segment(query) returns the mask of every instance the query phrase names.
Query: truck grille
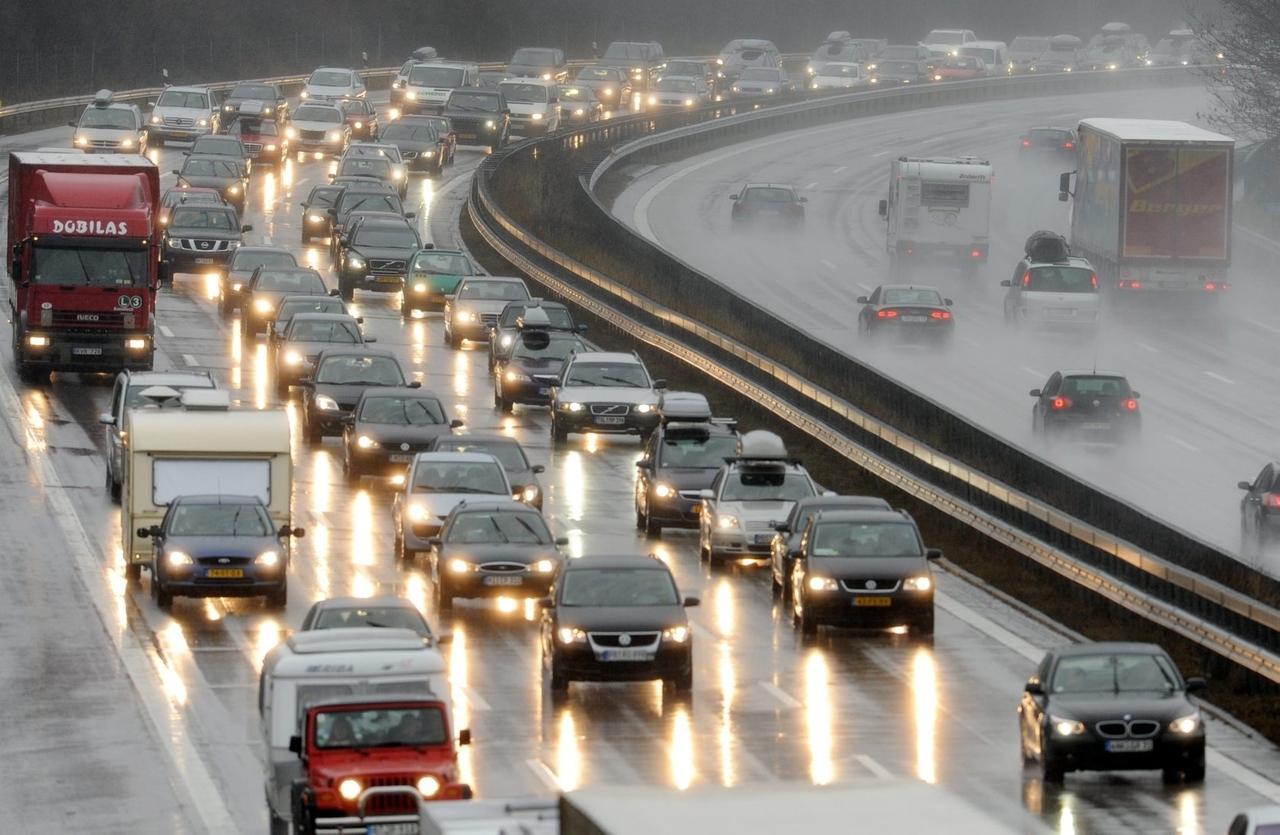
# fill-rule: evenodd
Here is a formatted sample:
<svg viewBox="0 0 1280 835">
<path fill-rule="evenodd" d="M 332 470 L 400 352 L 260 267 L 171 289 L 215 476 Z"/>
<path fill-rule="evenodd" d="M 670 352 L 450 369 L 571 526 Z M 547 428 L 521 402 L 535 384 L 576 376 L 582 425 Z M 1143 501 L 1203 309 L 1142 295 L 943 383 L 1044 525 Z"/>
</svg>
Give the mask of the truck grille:
<svg viewBox="0 0 1280 835">
<path fill-rule="evenodd" d="M 366 805 L 366 815 L 405 813 L 416 813 L 418 809 L 416 801 L 412 795 L 406 793 L 390 795 L 376 795 L 369 798 Z M 368 787 L 383 787 L 387 786 L 414 787 L 416 782 L 415 777 L 411 775 L 394 775 L 369 778 Z"/>
<path fill-rule="evenodd" d="M 401 275 L 406 271 L 407 261 L 398 259 L 370 259 L 369 264 L 369 272 L 376 274 L 386 274 Z"/>
<path fill-rule="evenodd" d="M 100 312 L 84 311 L 53 310 L 51 320 L 52 326 L 119 328 L 124 326 L 125 313 L 117 311 L 104 311 Z"/>
<path fill-rule="evenodd" d="M 190 118 L 166 116 L 163 119 L 163 125 L 171 127 L 179 127 L 188 128 L 194 126 L 194 120 Z"/>
<path fill-rule="evenodd" d="M 229 241 L 225 240 L 191 239 L 176 239 L 179 245 L 178 248 L 195 252 L 219 252 L 226 251 L 229 247 Z"/>
</svg>

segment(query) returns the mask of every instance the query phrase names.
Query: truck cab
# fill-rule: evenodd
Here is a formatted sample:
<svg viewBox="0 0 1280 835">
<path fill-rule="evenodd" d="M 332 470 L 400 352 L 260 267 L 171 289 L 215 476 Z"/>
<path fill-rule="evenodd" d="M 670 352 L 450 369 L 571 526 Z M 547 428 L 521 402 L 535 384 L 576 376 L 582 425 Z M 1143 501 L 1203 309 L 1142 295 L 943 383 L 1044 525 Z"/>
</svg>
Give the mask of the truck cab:
<svg viewBox="0 0 1280 835">
<path fill-rule="evenodd" d="M 975 158 L 914 158 L 904 156 L 892 161 L 888 199 L 879 201 L 879 214 L 887 223 L 886 243 L 895 276 L 907 262 L 924 261 L 946 264 L 971 272 L 986 261 L 988 256 L 992 169 L 988 161 Z"/>
<path fill-rule="evenodd" d="M 157 211 L 159 200 L 159 171 L 154 163 L 138 155 L 82 155 L 19 151 L 9 154 L 8 254 L 14 361 L 20 375 L 31 380 L 53 371 L 88 371 L 151 370 L 153 361 L 155 298 L 158 260 Z"/>
</svg>

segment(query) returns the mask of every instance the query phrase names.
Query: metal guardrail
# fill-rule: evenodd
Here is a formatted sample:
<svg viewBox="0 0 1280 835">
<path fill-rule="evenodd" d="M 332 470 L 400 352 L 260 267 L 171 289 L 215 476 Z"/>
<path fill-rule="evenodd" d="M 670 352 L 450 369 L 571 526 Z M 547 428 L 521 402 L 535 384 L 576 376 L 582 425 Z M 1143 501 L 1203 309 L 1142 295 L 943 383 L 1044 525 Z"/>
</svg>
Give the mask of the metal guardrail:
<svg viewBox="0 0 1280 835">
<path fill-rule="evenodd" d="M 543 284 L 624 331 L 753 398 L 852 461 L 1063 576 L 1274 681 L 1280 682 L 1280 611 L 1061 510 L 1050 503 L 1012 487 L 873 416 L 765 353 L 796 331 L 776 318 L 769 325 L 767 347 L 761 351 L 706 324 L 707 312 L 727 289 L 642 240 L 633 242 L 645 252 L 644 267 L 662 259 L 672 280 L 695 284 L 689 290 L 701 303 L 679 309 L 663 304 L 566 254 L 517 221 L 495 193 L 503 179 L 519 173 L 521 159 L 536 156 L 543 172 L 530 200 L 548 201 L 546 170 L 561 165 L 583 195 L 616 160 L 642 149 L 727 133 L 736 141 L 751 122 L 767 125 L 817 109 L 846 110 L 843 118 L 888 110 L 1039 93 L 1083 91 L 1100 82 L 1084 75 L 1037 78 L 1033 84 L 1012 78 L 855 95 L 722 117 L 715 107 L 670 118 L 638 117 L 528 143 L 483 163 L 473 183 L 469 211 L 472 221 L 491 247 Z M 612 224 L 636 238 L 589 197 L 573 206 L 557 202 L 556 227 L 588 229 L 595 235 Z M 878 386 L 902 388 L 804 334 L 802 342 L 839 359 L 840 373 L 874 377 Z M 935 406 L 927 419 L 966 423 Z M 1177 79 L 1149 75 L 1122 80 L 1126 85 Z M 624 140 L 634 140 L 604 157 L 599 151 Z M 582 156 L 605 159 L 604 165 L 583 165 Z M 588 209 L 609 219 L 583 216 Z M 967 433 L 983 431 L 966 424 Z M 528 181 L 515 186 L 529 191 Z"/>
</svg>

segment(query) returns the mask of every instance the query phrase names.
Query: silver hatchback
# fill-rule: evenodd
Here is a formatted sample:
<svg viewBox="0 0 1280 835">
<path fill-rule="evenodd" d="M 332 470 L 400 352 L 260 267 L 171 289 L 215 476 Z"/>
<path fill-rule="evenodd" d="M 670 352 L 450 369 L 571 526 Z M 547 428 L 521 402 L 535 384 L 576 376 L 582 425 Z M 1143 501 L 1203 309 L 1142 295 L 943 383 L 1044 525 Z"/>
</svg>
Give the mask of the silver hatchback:
<svg viewBox="0 0 1280 835">
<path fill-rule="evenodd" d="M 1000 283 L 1007 288 L 1004 303 L 1005 320 L 1011 324 L 1051 328 L 1097 327 L 1100 316 L 1100 300 L 1098 276 L 1089 262 L 1081 257 L 1069 257 L 1064 260 L 1051 262 L 1039 262 L 1029 259 L 1022 259 L 1011 278 Z"/>
</svg>

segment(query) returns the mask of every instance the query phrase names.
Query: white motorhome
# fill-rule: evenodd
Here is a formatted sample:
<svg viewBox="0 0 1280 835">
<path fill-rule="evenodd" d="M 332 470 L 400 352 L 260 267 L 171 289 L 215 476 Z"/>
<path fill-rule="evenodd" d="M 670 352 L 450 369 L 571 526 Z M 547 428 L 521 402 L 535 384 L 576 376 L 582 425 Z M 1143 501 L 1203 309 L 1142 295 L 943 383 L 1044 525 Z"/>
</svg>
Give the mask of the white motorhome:
<svg viewBox="0 0 1280 835">
<path fill-rule="evenodd" d="M 284 821 L 291 820 L 291 786 L 302 774 L 299 756 L 290 750 L 290 739 L 300 733 L 300 720 L 309 706 L 327 700 L 394 693 L 426 697 L 444 703 L 449 727 L 454 727 L 444 658 L 436 646 L 427 646 L 416 632 L 406 629 L 364 627 L 309 631 L 293 634 L 271 650 L 264 658 L 259 686 L 260 730 L 268 761 L 266 792 L 272 818 Z"/>
<path fill-rule="evenodd" d="M 1008 45 L 1001 41 L 973 41 L 960 48 L 959 55 L 964 56 L 976 57 L 982 61 L 986 67 L 988 75 L 1005 75 L 1013 72 L 1013 65 L 1011 61 Z"/>
<path fill-rule="evenodd" d="M 986 262 L 988 254 L 992 167 L 988 161 L 976 158 L 916 158 L 903 156 L 891 162 L 889 197 L 879 203 L 879 214 L 887 223 L 886 245 L 895 275 L 907 262 L 918 261 L 938 262 L 971 270 Z"/>
<path fill-rule="evenodd" d="M 125 412 L 122 487 L 122 545 L 130 580 L 137 580 L 142 567 L 150 567 L 153 554 L 151 542 L 138 536 L 137 529 L 160 525 L 170 502 L 177 496 L 215 493 L 258 497 L 265 503 L 275 527 L 291 526 L 292 470 L 290 450 L 290 426 L 286 412 L 279 408 L 262 410 L 232 407 L 228 391 L 208 389 L 189 389 L 181 392 L 158 386 L 142 393 L 156 405 L 129 408 Z"/>
</svg>

